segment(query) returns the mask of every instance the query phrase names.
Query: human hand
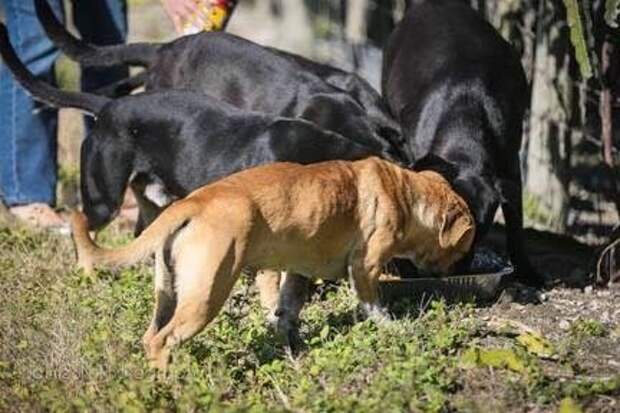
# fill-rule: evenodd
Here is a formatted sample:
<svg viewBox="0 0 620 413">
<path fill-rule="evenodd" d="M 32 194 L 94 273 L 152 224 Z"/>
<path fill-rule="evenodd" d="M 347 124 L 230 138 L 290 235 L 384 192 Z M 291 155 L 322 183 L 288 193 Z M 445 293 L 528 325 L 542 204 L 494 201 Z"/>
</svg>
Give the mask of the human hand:
<svg viewBox="0 0 620 413">
<path fill-rule="evenodd" d="M 208 16 L 204 16 L 204 8 L 200 6 L 205 0 L 161 0 L 164 9 L 172 21 L 177 32 L 178 33 L 182 33 L 184 23 L 194 19 L 203 20 Z"/>
</svg>

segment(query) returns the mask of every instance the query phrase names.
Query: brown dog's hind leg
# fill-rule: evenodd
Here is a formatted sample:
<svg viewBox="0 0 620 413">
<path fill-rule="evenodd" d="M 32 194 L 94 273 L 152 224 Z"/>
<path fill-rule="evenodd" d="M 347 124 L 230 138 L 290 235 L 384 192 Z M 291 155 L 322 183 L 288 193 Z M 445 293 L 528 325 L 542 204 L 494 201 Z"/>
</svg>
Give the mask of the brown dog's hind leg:
<svg viewBox="0 0 620 413">
<path fill-rule="evenodd" d="M 244 249 L 228 231 L 214 231 L 206 225 L 198 225 L 193 222 L 180 232 L 173 246 L 173 252 L 175 263 L 174 270 L 176 281 L 177 305 L 171 320 L 150 341 L 147 347 L 147 356 L 155 367 L 162 370 L 166 369 L 171 349 L 201 331 L 219 312 L 239 276 L 244 253 Z"/>
<path fill-rule="evenodd" d="M 192 337 L 201 331 L 209 321 L 206 316 L 208 312 L 207 305 L 201 297 L 196 297 L 191 299 L 187 299 L 178 305 L 170 322 L 151 339 L 147 346 L 147 354 L 152 366 L 162 371 L 166 369 L 172 348 L 180 344 L 184 341 Z"/>
<path fill-rule="evenodd" d="M 142 343 L 147 349 L 151 340 L 161 328 L 169 322 L 174 312 L 176 305 L 176 296 L 174 289 L 173 274 L 171 274 L 165 261 L 166 252 L 162 249 L 156 252 L 155 263 L 155 273 L 154 288 L 155 302 L 153 316 L 149 327 L 143 336 Z"/>
</svg>

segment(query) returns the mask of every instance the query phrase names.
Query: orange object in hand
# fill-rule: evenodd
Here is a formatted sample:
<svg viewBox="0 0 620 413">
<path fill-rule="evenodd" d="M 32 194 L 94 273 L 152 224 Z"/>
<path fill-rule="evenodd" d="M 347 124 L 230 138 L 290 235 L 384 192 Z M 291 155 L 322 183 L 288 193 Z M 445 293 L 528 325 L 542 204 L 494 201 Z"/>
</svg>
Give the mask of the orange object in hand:
<svg viewBox="0 0 620 413">
<path fill-rule="evenodd" d="M 228 21 L 237 2 L 236 0 L 196 0 L 201 12 L 193 14 L 190 20 L 186 21 L 183 26 L 183 33 L 187 35 L 197 33 L 203 31 L 217 31 L 225 28 Z"/>
</svg>

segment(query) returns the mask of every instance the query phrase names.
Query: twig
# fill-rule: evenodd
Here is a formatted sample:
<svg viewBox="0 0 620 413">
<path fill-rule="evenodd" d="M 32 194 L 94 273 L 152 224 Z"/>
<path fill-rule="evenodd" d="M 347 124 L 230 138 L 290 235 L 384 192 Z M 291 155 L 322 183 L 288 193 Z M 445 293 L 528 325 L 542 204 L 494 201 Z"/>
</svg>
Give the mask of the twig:
<svg viewBox="0 0 620 413">
<path fill-rule="evenodd" d="M 293 410 L 290 405 L 290 403 L 288 399 L 279 386 L 271 374 L 267 373 L 265 373 L 271 382 L 274 387 L 275 390 L 278 397 L 282 403 L 286 410 L 291 411 Z"/>
<path fill-rule="evenodd" d="M 516 331 L 515 335 L 523 334 L 526 333 L 538 335 L 542 335 L 541 332 L 534 329 L 521 322 L 514 320 L 496 317 L 492 317 L 487 323 L 488 327 L 496 330 L 500 330 L 507 327 L 511 329 Z"/>
<path fill-rule="evenodd" d="M 616 246 L 620 245 L 620 236 L 606 246 L 601 252 L 597 261 L 597 280 L 602 280 L 602 267 L 605 256 L 609 253 L 613 254 L 612 250 L 616 248 Z M 610 267 L 609 279 L 609 283 L 613 282 L 612 281 L 612 273 L 613 269 Z"/>
</svg>

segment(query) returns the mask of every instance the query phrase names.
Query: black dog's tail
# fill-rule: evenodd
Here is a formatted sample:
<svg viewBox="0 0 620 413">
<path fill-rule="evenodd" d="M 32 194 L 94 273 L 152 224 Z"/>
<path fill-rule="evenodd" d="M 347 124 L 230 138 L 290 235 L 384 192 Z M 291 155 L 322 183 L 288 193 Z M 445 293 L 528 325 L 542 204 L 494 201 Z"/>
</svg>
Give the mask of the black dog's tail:
<svg viewBox="0 0 620 413">
<path fill-rule="evenodd" d="M 70 58 L 86 66 L 92 66 L 107 67 L 122 64 L 127 64 L 141 66 L 149 66 L 156 55 L 159 45 L 150 43 L 136 43 L 127 45 L 97 46 L 91 45 L 73 36 L 56 17 L 46 0 L 35 0 L 35 7 L 38 18 L 45 31 L 54 44 L 64 53 Z"/>
<path fill-rule="evenodd" d="M 4 62 L 23 87 L 36 99 L 55 107 L 68 107 L 77 108 L 93 114 L 98 113 L 104 105 L 108 103 L 112 99 L 96 95 L 86 93 L 65 91 L 55 88 L 48 84 L 36 78 L 24 65 L 19 59 L 10 43 L 7 30 L 5 25 L 0 23 L 0 54 Z"/>
</svg>

